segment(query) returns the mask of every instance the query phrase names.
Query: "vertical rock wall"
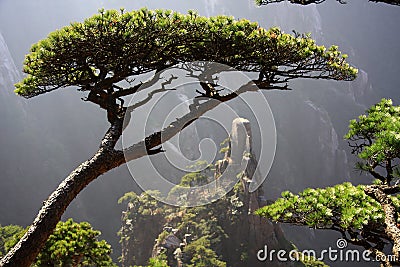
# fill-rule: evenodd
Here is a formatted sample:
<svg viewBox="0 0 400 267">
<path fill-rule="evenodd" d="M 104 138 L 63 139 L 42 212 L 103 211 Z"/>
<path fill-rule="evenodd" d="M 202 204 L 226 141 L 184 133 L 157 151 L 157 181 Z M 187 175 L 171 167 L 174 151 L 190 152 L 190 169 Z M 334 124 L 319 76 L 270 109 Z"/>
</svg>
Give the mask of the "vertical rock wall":
<svg viewBox="0 0 400 267">
<path fill-rule="evenodd" d="M 258 163 L 252 151 L 252 137 L 250 124 L 248 120 L 240 118 L 234 120 L 232 124 L 232 130 L 229 137 L 228 148 L 223 159 L 217 162 L 214 174 L 209 175 L 210 179 L 221 176 L 223 172 L 229 168 L 230 175 L 239 175 L 240 180 L 233 190 L 219 200 L 206 206 L 199 211 L 189 208 L 173 208 L 165 206 L 164 210 L 168 210 L 163 218 L 159 213 L 152 216 L 145 214 L 138 216 L 134 203 L 129 203 L 127 209 L 123 214 L 122 238 L 123 266 L 140 265 L 145 265 L 151 253 L 153 257 L 165 252 L 170 266 L 184 266 L 191 261 L 185 254 L 185 246 L 191 241 L 201 238 L 201 232 L 189 222 L 185 221 L 189 213 L 196 214 L 192 219 L 194 225 L 202 224 L 201 220 L 215 221 L 218 229 L 210 236 L 217 236 L 220 241 L 211 247 L 228 266 L 238 267 L 247 266 L 265 266 L 266 262 L 260 262 L 257 258 L 257 252 L 266 245 L 271 249 L 292 249 L 290 244 L 286 239 L 279 225 L 271 223 L 265 219 L 253 214 L 255 210 L 266 204 L 262 187 L 251 193 L 247 190 L 253 181 L 261 178 L 256 171 Z M 291 266 L 292 263 L 269 262 L 268 266 Z"/>
</svg>

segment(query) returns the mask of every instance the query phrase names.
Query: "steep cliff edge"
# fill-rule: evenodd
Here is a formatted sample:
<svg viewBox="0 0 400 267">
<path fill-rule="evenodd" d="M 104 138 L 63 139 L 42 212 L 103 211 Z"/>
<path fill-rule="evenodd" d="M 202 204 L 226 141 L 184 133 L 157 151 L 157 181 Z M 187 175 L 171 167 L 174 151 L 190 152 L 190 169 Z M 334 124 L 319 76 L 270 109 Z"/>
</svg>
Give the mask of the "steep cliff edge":
<svg viewBox="0 0 400 267">
<path fill-rule="evenodd" d="M 228 166 L 233 166 L 233 175 L 238 175 L 239 181 L 231 191 L 216 202 L 204 206 L 189 208 L 167 206 L 155 200 L 148 194 L 144 193 L 139 196 L 134 193 L 127 193 L 120 201 L 128 201 L 127 208 L 123 213 L 122 218 L 123 225 L 120 232 L 122 247 L 122 266 L 146 265 L 151 257 L 156 258 L 163 254 L 167 259 L 169 266 L 186 266 L 190 264 L 196 265 L 200 259 L 207 258 L 207 266 L 265 266 L 266 262 L 260 262 L 257 258 L 257 251 L 268 245 L 268 249 L 292 249 L 291 245 L 286 239 L 279 225 L 270 222 L 253 214 L 255 210 L 265 204 L 262 188 L 250 193 L 248 189 L 250 184 L 256 179 L 260 179 L 256 171 L 257 161 L 252 152 L 251 145 L 251 130 L 249 121 L 242 119 L 235 119 L 232 124 L 232 130 L 228 140 L 224 158 L 212 166 L 209 165 L 201 171 L 187 174 L 182 179 L 183 184 L 189 183 L 191 187 L 204 183 L 205 178 L 208 182 L 216 178 L 217 186 L 224 182 L 217 180 Z M 289 266 L 294 264 L 274 262 L 270 262 L 268 266 Z M 240 167 L 246 165 L 245 170 L 240 172 Z M 196 195 L 190 197 L 208 197 L 203 195 Z M 235 166 L 238 168 L 236 173 Z"/>
</svg>

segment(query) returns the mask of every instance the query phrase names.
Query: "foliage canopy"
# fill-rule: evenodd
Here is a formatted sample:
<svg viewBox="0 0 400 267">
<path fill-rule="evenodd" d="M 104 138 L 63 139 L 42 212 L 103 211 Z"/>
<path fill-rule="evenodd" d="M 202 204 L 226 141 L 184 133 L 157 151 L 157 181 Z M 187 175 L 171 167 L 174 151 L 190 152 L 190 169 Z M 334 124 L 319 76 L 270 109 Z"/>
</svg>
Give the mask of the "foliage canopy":
<svg viewBox="0 0 400 267">
<path fill-rule="evenodd" d="M 69 219 L 65 222 L 59 222 L 54 232 L 50 236 L 41 252 L 37 257 L 34 266 L 90 266 L 94 265 L 99 266 L 116 266 L 112 261 L 110 256 L 111 252 L 111 246 L 104 240 L 98 241 L 98 236 L 100 235 L 100 231 L 94 230 L 90 224 L 86 222 L 77 223 L 70 219 Z M 5 245 L 5 249 L 9 250 L 15 245 L 25 232 L 20 226 L 18 231 L 10 238 L 9 237 Z"/>
<path fill-rule="evenodd" d="M 351 183 L 347 182 L 331 187 L 314 189 L 308 188 L 298 194 L 294 194 L 288 191 L 283 192 L 282 197 L 278 199 L 272 204 L 259 209 L 255 214 L 270 218 L 275 221 L 304 225 L 314 228 L 324 228 L 337 227 L 344 231 L 351 229 L 377 229 L 383 223 L 384 217 L 383 211 L 379 203 L 364 193 L 364 185 L 354 186 Z M 399 207 L 400 203 L 396 198 L 397 207 Z"/>
<path fill-rule="evenodd" d="M 390 184 L 393 178 L 399 178 L 400 172 L 398 166 L 400 158 L 400 106 L 393 106 L 392 100 L 388 99 L 382 99 L 381 101 L 367 110 L 365 115 L 358 116 L 358 120 L 350 120 L 349 131 L 344 138 L 349 139 L 349 144 L 353 150 L 352 152 L 358 155 L 361 160 L 356 166 L 361 170 L 366 171 L 385 184 Z"/>
<path fill-rule="evenodd" d="M 297 195 L 287 191 L 283 193 L 281 197 L 272 204 L 260 209 L 257 214 L 270 218 L 277 221 L 306 225 L 319 228 L 328 228 L 334 225 L 343 229 L 363 229 L 366 225 L 371 229 L 377 228 L 377 225 L 383 225 L 384 215 L 381 205 L 375 200 L 364 193 L 365 186 L 360 185 L 356 187 L 349 183 L 346 183 L 323 189 L 307 189 Z M 362 161 L 357 166 L 370 173 L 377 179 L 378 184 L 390 185 L 390 180 L 398 175 L 398 165 L 400 157 L 400 106 L 394 106 L 391 99 L 384 99 L 367 110 L 365 115 L 360 115 L 357 120 L 350 120 L 349 131 L 345 136 L 353 150 Z M 400 195 L 391 196 L 394 205 L 398 208 Z M 380 174 L 379 171 L 386 172 L 386 174 Z"/>
<path fill-rule="evenodd" d="M 0 258 L 6 254 L 7 250 L 7 245 L 13 238 L 13 236 L 23 231 L 23 229 L 21 226 L 15 225 L 11 225 L 1 226 L 0 224 Z"/>
<path fill-rule="evenodd" d="M 72 86 L 89 93 L 84 100 L 98 105 L 107 111 L 107 118 L 111 125 L 102 140 L 99 149 L 90 160 L 84 162 L 65 179 L 46 201 L 30 228 L 15 247 L 0 261 L 5 266 L 29 266 L 34 260 L 69 204 L 87 185 L 102 174 L 127 162 L 138 158 L 163 152 L 161 145 L 177 134 L 184 128 L 220 103 L 228 101 L 247 91 L 262 89 L 287 89 L 289 80 L 300 78 L 354 80 L 358 71 L 346 62 L 347 55 L 341 53 L 336 45 L 329 48 L 316 45 L 310 35 L 286 34 L 277 28 L 265 30 L 257 24 L 244 19 L 238 20 L 227 16 L 203 17 L 190 10 L 186 15 L 166 10 L 154 10 L 142 9 L 129 12 L 122 10 L 103 10 L 82 22 L 77 22 L 50 33 L 48 37 L 33 45 L 24 62 L 24 72 L 28 75 L 16 85 L 16 94 L 29 98 L 60 88 Z M 258 79 L 253 80 L 252 86 L 244 86 L 226 95 L 220 95 L 212 82 L 203 82 L 199 77 L 199 84 L 204 92 L 196 91 L 199 95 L 193 101 L 190 112 L 172 122 L 166 127 L 147 136 L 142 140 L 122 150 L 115 148 L 124 130 L 124 117 L 130 118 L 133 111 L 139 106 L 145 105 L 154 94 L 167 90 L 162 82 L 162 88 L 151 92 L 147 98 L 130 107 L 124 105 L 124 97 L 135 94 L 142 87 L 141 74 L 150 74 L 151 78 L 145 85 L 156 84 L 161 78 L 159 72 L 178 63 L 186 63 L 194 61 L 211 61 L 231 66 L 239 70 L 258 74 Z"/>
<path fill-rule="evenodd" d="M 362 160 L 357 164 L 358 168 L 369 173 L 376 179 L 374 185 L 365 185 L 353 186 L 350 182 L 323 189 L 307 189 L 297 195 L 290 192 L 283 192 L 282 197 L 255 212 L 259 215 L 266 217 L 275 221 L 312 227 L 339 231 L 348 242 L 362 246 L 380 258 L 383 265 L 388 267 L 392 264 L 383 252 L 386 244 L 392 244 L 392 252 L 397 258 L 400 254 L 400 235 L 398 210 L 400 209 L 400 188 L 397 184 L 391 185 L 392 178 L 399 178 L 400 148 L 400 106 L 394 106 L 390 99 L 382 99 L 381 101 L 367 110 L 365 115 L 359 116 L 358 120 L 350 120 L 349 131 L 346 135 L 353 153 L 357 155 Z M 398 265 L 398 260 L 394 261 Z"/>
<path fill-rule="evenodd" d="M 15 93 L 28 98 L 62 87 L 79 86 L 81 90 L 92 90 L 93 88 L 105 90 L 128 77 L 162 69 L 181 62 L 208 61 L 222 63 L 243 71 L 260 72 L 266 82 L 285 82 L 290 79 L 302 77 L 312 77 L 345 80 L 353 80 L 357 71 L 344 60 L 347 56 L 338 51 L 338 46 L 333 46 L 327 49 L 323 46 L 318 46 L 309 35 L 286 34 L 277 28 L 263 29 L 256 23 L 243 19 L 238 21 L 229 16 L 203 17 L 192 11 L 185 15 L 167 10 L 153 10 L 141 9 L 129 12 L 112 10 L 104 10 L 81 23 L 77 22 L 50 33 L 48 37 L 33 45 L 24 62 L 24 72 L 29 75 L 16 85 Z"/>
</svg>

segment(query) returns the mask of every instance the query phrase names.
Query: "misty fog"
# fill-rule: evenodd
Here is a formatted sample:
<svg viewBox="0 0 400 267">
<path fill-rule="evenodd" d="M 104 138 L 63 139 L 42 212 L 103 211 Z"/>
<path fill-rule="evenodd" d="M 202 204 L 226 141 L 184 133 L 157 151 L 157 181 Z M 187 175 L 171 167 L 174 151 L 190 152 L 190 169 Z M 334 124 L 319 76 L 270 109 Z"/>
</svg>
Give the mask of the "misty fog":
<svg viewBox="0 0 400 267">
<path fill-rule="evenodd" d="M 100 1 L 0 0 L 0 179 L 0 225 L 17 224 L 26 226 L 31 223 L 45 199 L 72 170 L 96 151 L 108 125 L 105 113 L 94 105 L 80 100 L 85 94 L 72 88 L 66 88 L 26 100 L 13 94 L 13 84 L 23 77 L 22 68 L 23 59 L 32 44 L 47 36 L 50 32 L 76 21 L 81 21 L 97 12 L 99 8 L 132 10 L 144 7 L 170 9 L 185 13 L 189 10 L 196 10 L 199 14 L 209 16 L 222 14 L 256 21 L 265 28 L 277 26 L 287 32 L 311 32 L 317 43 L 329 46 L 333 44 L 338 45 L 340 50 L 349 55 L 349 62 L 359 69 L 359 76 L 354 82 L 320 81 L 296 81 L 291 84 L 293 91 L 268 91 L 264 93 L 268 100 L 275 119 L 278 139 L 275 160 L 264 184 L 267 199 L 275 199 L 284 190 L 299 191 L 307 187 L 323 187 L 347 181 L 357 184 L 372 181 L 367 175 L 360 176 L 353 168 L 356 158 L 351 154 L 343 137 L 347 130 L 348 121 L 364 112 L 367 107 L 385 97 L 393 99 L 394 105 L 400 105 L 398 90 L 400 82 L 400 56 L 398 27 L 400 23 L 400 8 L 366 1 L 349 1 L 345 6 L 333 1 L 327 1 L 319 5 L 299 6 L 285 2 L 256 8 L 252 0 L 149 1 L 117 0 Z M 121 211 L 125 208 L 117 204 L 118 198 L 128 191 L 140 191 L 125 165 L 102 176 L 87 187 L 69 207 L 63 218 L 73 217 L 75 221 L 87 221 L 103 232 L 102 237 L 112 245 L 116 259 L 121 251 L 116 232 L 120 229 Z M 286 227 L 287 237 L 292 239 L 300 248 L 321 247 L 334 244 L 338 234 L 316 232 L 305 229 L 300 232 L 292 227 Z M 340 263 L 327 263 L 333 266 L 345 266 Z"/>
</svg>

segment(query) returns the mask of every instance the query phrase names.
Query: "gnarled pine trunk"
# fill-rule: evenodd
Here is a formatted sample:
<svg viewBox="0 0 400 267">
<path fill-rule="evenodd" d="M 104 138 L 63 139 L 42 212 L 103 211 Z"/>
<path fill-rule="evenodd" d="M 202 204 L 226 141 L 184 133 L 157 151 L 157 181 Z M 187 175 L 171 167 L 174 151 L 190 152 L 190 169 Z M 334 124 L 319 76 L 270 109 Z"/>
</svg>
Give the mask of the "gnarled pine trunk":
<svg viewBox="0 0 400 267">
<path fill-rule="evenodd" d="M 122 120 L 117 120 L 109 129 L 103 138 L 99 149 L 92 158 L 86 161 L 76 168 L 69 176 L 64 179 L 58 187 L 48 198 L 40 210 L 34 221 L 20 241 L 14 246 L 0 262 L 0 267 L 29 267 L 35 260 L 48 238 L 52 233 L 64 212 L 76 196 L 91 182 L 101 175 L 112 169 L 126 162 L 122 152 L 114 150 L 115 145 L 122 133 Z"/>
</svg>

